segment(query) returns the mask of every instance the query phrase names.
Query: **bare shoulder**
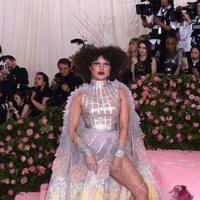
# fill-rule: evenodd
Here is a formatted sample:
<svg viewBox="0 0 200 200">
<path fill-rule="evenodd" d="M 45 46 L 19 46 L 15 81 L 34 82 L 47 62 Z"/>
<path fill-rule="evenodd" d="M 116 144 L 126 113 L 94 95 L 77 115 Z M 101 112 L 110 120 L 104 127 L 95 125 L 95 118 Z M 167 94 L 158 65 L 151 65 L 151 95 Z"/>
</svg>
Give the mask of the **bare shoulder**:
<svg viewBox="0 0 200 200">
<path fill-rule="evenodd" d="M 123 88 L 119 88 L 119 93 L 120 99 L 123 99 L 121 100 L 128 98 L 126 97 L 126 93 L 125 90 Z"/>
</svg>

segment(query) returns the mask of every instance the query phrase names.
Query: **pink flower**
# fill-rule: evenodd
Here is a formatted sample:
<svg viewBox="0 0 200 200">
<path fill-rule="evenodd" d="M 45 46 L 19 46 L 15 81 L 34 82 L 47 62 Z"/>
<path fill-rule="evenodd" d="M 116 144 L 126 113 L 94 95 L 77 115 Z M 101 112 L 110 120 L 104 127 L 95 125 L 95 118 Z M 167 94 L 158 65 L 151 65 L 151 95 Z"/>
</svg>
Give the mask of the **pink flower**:
<svg viewBox="0 0 200 200">
<path fill-rule="evenodd" d="M 192 125 L 196 128 L 200 127 L 199 126 L 199 123 L 195 122 L 194 121 Z"/>
<path fill-rule="evenodd" d="M 31 156 L 30 159 L 29 157 L 27 161 L 29 165 L 32 165 L 33 163 L 33 158 Z"/>
<path fill-rule="evenodd" d="M 0 148 L 0 153 L 4 153 L 5 151 L 5 149 L 4 148 Z"/>
<path fill-rule="evenodd" d="M 41 146 L 38 147 L 39 151 L 43 151 L 44 148 Z"/>
<path fill-rule="evenodd" d="M 170 83 L 170 87 L 174 87 L 175 88 L 176 87 L 176 83 L 171 80 L 170 79 L 169 85 Z"/>
<path fill-rule="evenodd" d="M 158 129 L 154 129 L 152 132 L 153 135 L 156 135 L 158 133 Z"/>
<path fill-rule="evenodd" d="M 26 176 L 22 177 L 22 179 L 20 181 L 22 185 L 26 184 L 28 180 Z"/>
<path fill-rule="evenodd" d="M 31 147 L 34 149 L 36 149 L 37 146 L 33 143 L 32 142 Z"/>
<path fill-rule="evenodd" d="M 176 136 L 176 138 L 182 138 L 182 134 L 181 133 L 177 133 Z"/>
<path fill-rule="evenodd" d="M 169 141 L 170 144 L 174 142 L 173 138 L 172 140 L 171 138 Z"/>
<path fill-rule="evenodd" d="M 163 140 L 163 136 L 160 132 L 157 136 L 158 141 L 159 141 Z"/>
<path fill-rule="evenodd" d="M 42 153 L 38 153 L 38 158 L 42 158 L 43 156 L 43 154 Z"/>
<path fill-rule="evenodd" d="M 168 127 L 172 127 L 174 125 L 172 123 L 168 121 L 167 124 Z"/>
<path fill-rule="evenodd" d="M 14 163 L 13 162 L 9 162 L 8 166 L 11 168 L 14 167 Z"/>
<path fill-rule="evenodd" d="M 33 130 L 31 129 L 27 129 L 26 133 L 27 133 L 28 136 L 31 136 L 33 134 Z"/>
<path fill-rule="evenodd" d="M 166 107 L 162 110 L 167 113 L 169 112 L 169 108 L 167 107 Z"/>
<path fill-rule="evenodd" d="M 186 120 L 190 120 L 191 118 L 191 117 L 188 113 L 185 117 Z"/>
<path fill-rule="evenodd" d="M 187 98 L 184 102 L 184 105 L 188 105 L 190 102 Z"/>
<path fill-rule="evenodd" d="M 192 135 L 188 135 L 187 138 L 188 140 L 192 140 L 193 138 L 193 136 Z"/>
<path fill-rule="evenodd" d="M 10 124 L 8 124 L 6 128 L 8 131 L 12 130 L 13 128 L 14 127 Z"/>
<path fill-rule="evenodd" d="M 37 169 L 38 169 L 40 174 L 45 174 L 46 170 L 46 168 L 42 166 L 38 166 Z"/>
<path fill-rule="evenodd" d="M 145 105 L 146 103 L 147 105 L 150 103 L 149 99 L 146 99 L 145 101 Z"/>
<path fill-rule="evenodd" d="M 165 88 L 169 85 L 167 83 L 163 83 L 163 87 Z"/>
<path fill-rule="evenodd" d="M 171 94 L 171 91 L 167 90 L 166 92 L 166 96 L 168 96 L 168 98 Z"/>
<path fill-rule="evenodd" d="M 7 135 L 5 139 L 6 141 L 10 141 L 11 140 L 11 136 L 9 135 Z"/>
<path fill-rule="evenodd" d="M 21 143 L 18 144 L 18 149 L 21 150 L 23 149 L 23 144 Z"/>
<path fill-rule="evenodd" d="M 28 137 L 24 137 L 23 139 L 22 137 L 22 142 L 24 143 L 28 142 L 29 138 Z"/>
<path fill-rule="evenodd" d="M 34 166 L 30 166 L 29 169 L 30 172 L 34 172 L 36 169 L 36 167 Z"/>
<path fill-rule="evenodd" d="M 22 162 L 25 162 L 26 161 L 26 157 L 25 156 L 21 156 L 21 158 L 20 158 Z"/>
<path fill-rule="evenodd" d="M 175 91 L 171 92 L 171 97 L 172 99 L 176 99 L 177 97 L 177 93 L 178 92 Z"/>
<path fill-rule="evenodd" d="M 17 133 L 18 136 L 22 135 L 22 131 L 20 130 L 18 130 Z"/>
<path fill-rule="evenodd" d="M 190 86 L 190 88 L 195 89 L 195 84 L 193 82 Z"/>
<path fill-rule="evenodd" d="M 29 174 L 29 172 L 28 168 L 23 168 L 22 173 L 20 174 L 24 175 Z"/>
<path fill-rule="evenodd" d="M 132 84 L 131 87 L 131 89 L 136 89 L 137 88 L 137 84 Z"/>
<path fill-rule="evenodd" d="M 166 121 L 165 117 L 164 116 L 160 116 L 160 120 L 162 121 Z"/>
<path fill-rule="evenodd" d="M 26 145 L 24 148 L 25 151 L 30 151 L 30 147 L 31 149 L 30 145 Z"/>
<path fill-rule="evenodd" d="M 167 116 L 166 119 L 167 121 L 171 121 L 172 120 L 172 116 Z"/>
<path fill-rule="evenodd" d="M 155 100 L 151 101 L 150 105 L 153 106 L 154 106 L 158 103 L 156 102 L 158 101 Z"/>
<path fill-rule="evenodd" d="M 142 85 L 142 80 L 139 79 L 137 82 L 137 85 L 140 86 Z"/>
<path fill-rule="evenodd" d="M 47 166 L 47 168 L 51 169 L 52 165 L 52 163 L 49 163 Z"/>
<path fill-rule="evenodd" d="M 180 79 L 179 77 L 177 80 L 177 83 L 181 83 L 182 81 L 181 77 Z"/>
<path fill-rule="evenodd" d="M 143 81 L 147 80 L 146 79 L 146 76 L 142 76 L 139 78 Z"/>
<path fill-rule="evenodd" d="M 141 97 L 142 96 L 146 98 L 149 96 L 149 92 L 148 91 L 144 91 L 141 93 Z"/>
<path fill-rule="evenodd" d="M 47 137 L 49 139 L 55 139 L 55 137 L 53 133 L 49 133 Z"/>
<path fill-rule="evenodd" d="M 162 103 L 163 103 L 167 100 L 165 98 L 161 98 L 158 100 Z"/>
<path fill-rule="evenodd" d="M 11 145 L 10 144 L 7 148 L 7 149 L 10 153 L 13 149 Z"/>
<path fill-rule="evenodd" d="M 34 136 L 35 140 L 36 139 L 40 138 L 40 134 L 38 133 L 37 132 Z"/>
<path fill-rule="evenodd" d="M 189 95 L 191 91 L 190 90 L 186 90 L 185 93 L 187 95 Z"/>
<path fill-rule="evenodd" d="M 9 174 L 14 174 L 15 173 L 15 169 L 13 168 L 9 170 Z"/>
<path fill-rule="evenodd" d="M 132 95 L 135 100 L 137 97 L 137 93 L 133 93 Z"/>
<path fill-rule="evenodd" d="M 12 185 L 15 185 L 16 184 L 16 180 L 12 179 L 11 182 Z"/>
<path fill-rule="evenodd" d="M 154 122 L 155 124 L 159 124 L 160 120 L 159 122 L 159 119 L 155 119 Z"/>
<path fill-rule="evenodd" d="M 42 117 L 42 120 L 41 120 L 43 124 L 46 124 L 47 122 L 48 121 L 46 117 Z"/>
<path fill-rule="evenodd" d="M 29 122 L 29 126 L 32 127 L 34 127 L 35 126 L 34 122 Z"/>
<path fill-rule="evenodd" d="M 189 97 L 189 99 L 193 100 L 195 97 L 193 94 L 190 94 Z"/>
<path fill-rule="evenodd" d="M 140 103 L 142 105 L 144 102 L 141 98 L 139 101 L 139 105 Z"/>
<path fill-rule="evenodd" d="M 158 88 L 157 87 L 153 87 L 152 90 L 156 92 L 158 91 Z"/>
<path fill-rule="evenodd" d="M 141 88 L 145 91 L 150 91 L 149 87 L 148 86 L 144 86 Z"/>
<path fill-rule="evenodd" d="M 199 102 L 200 102 L 200 97 L 199 96 L 195 96 L 194 99 L 194 101 Z"/>
<path fill-rule="evenodd" d="M 19 124 L 23 124 L 24 122 L 24 120 L 22 119 L 18 119 L 17 122 Z"/>
<path fill-rule="evenodd" d="M 14 191 L 11 189 L 8 190 L 8 195 L 11 196 L 15 195 L 14 194 Z"/>
<path fill-rule="evenodd" d="M 155 76 L 154 79 L 155 83 L 156 82 L 162 81 L 161 80 L 159 77 Z"/>
<path fill-rule="evenodd" d="M 180 124 L 177 124 L 176 127 L 178 129 L 182 129 L 184 127 Z"/>
<path fill-rule="evenodd" d="M 154 120 L 154 116 L 153 115 L 149 115 L 148 118 L 150 121 Z"/>
</svg>

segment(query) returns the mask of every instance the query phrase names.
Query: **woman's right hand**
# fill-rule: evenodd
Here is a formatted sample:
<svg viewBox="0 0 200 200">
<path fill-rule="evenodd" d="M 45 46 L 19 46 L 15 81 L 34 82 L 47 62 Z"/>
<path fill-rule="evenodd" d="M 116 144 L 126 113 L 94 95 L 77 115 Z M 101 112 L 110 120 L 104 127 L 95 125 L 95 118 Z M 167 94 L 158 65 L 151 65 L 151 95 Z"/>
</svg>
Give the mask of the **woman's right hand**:
<svg viewBox="0 0 200 200">
<path fill-rule="evenodd" d="M 88 169 L 89 170 L 94 171 L 96 175 L 97 171 L 97 163 L 95 157 L 91 154 L 92 155 L 88 155 L 86 158 L 86 165 Z"/>
</svg>

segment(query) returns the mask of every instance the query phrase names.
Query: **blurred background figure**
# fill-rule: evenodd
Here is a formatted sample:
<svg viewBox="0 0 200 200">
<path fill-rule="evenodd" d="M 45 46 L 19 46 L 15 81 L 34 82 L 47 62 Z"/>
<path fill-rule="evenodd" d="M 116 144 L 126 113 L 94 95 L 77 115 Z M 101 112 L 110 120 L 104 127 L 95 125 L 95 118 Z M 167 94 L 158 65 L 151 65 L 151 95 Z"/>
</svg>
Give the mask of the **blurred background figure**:
<svg viewBox="0 0 200 200">
<path fill-rule="evenodd" d="M 45 110 L 47 105 L 47 101 L 49 100 L 51 96 L 50 93 L 49 84 L 49 80 L 48 76 L 44 73 L 42 72 L 38 72 L 35 77 L 35 89 L 34 87 L 30 97 L 31 109 L 29 117 L 34 117 L 40 114 L 41 114 L 41 112 Z"/>
<path fill-rule="evenodd" d="M 155 58 L 151 56 L 151 45 L 149 41 L 140 41 L 138 45 L 138 50 L 137 57 L 134 58 L 131 67 L 132 67 L 131 70 L 133 74 L 133 79 L 138 79 L 139 77 L 147 74 L 156 73 L 157 69 L 157 64 Z"/>
<path fill-rule="evenodd" d="M 51 106 L 59 106 L 65 103 L 67 99 L 67 98 L 70 94 L 73 91 L 80 86 L 83 82 L 83 80 L 79 77 L 74 74 L 71 69 L 72 69 L 71 63 L 69 59 L 65 58 L 63 58 L 58 61 L 57 66 L 59 70 L 60 71 L 56 74 L 55 75 L 53 80 L 52 81 L 50 89 L 51 89 L 51 93 L 52 97 L 50 101 L 48 101 L 48 105 Z"/>
<path fill-rule="evenodd" d="M 26 69 L 18 66 L 14 57 L 10 55 L 5 55 L 7 56 L 3 56 L 2 60 L 5 65 L 5 67 L 0 69 L 0 72 L 3 74 L 5 83 L 6 85 L 6 93 L 7 99 L 8 101 L 13 98 L 14 92 L 18 89 L 19 89 L 25 85 L 27 86 L 29 82 L 28 79 L 28 73 Z"/>
<path fill-rule="evenodd" d="M 12 119 L 17 120 L 15 119 L 26 118 L 28 115 L 30 110 L 30 106 L 27 102 L 26 104 L 26 95 L 23 91 L 19 90 L 15 92 L 13 98 L 13 104 L 7 111 L 7 120 Z"/>
</svg>

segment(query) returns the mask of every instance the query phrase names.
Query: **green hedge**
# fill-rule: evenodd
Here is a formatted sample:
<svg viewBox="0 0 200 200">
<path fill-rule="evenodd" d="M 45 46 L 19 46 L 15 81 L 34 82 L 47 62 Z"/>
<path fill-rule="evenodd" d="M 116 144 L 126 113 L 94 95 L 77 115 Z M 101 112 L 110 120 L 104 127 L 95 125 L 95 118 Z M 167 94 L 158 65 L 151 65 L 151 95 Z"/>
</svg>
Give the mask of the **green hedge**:
<svg viewBox="0 0 200 200">
<path fill-rule="evenodd" d="M 142 77 L 130 86 L 136 105 L 136 110 L 140 116 L 144 139 L 144 143 L 148 149 L 181 149 L 200 150 L 200 134 L 199 130 L 200 100 L 200 80 L 192 76 L 184 75 L 179 77 L 173 76 L 153 75 L 151 76 Z M 44 113 L 38 117 L 33 119 L 27 119 L 7 122 L 6 124 L 0 126 L 0 200 L 4 200 L 13 199 L 16 194 L 22 191 L 38 191 L 41 184 L 49 181 L 52 162 L 54 158 L 54 154 L 58 144 L 62 122 L 63 107 L 60 108 L 50 108 Z"/>
</svg>

